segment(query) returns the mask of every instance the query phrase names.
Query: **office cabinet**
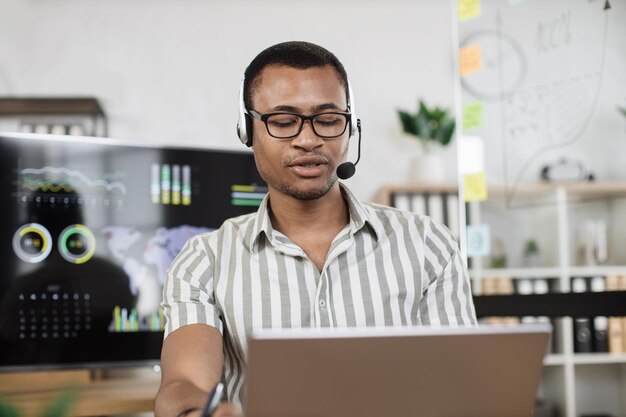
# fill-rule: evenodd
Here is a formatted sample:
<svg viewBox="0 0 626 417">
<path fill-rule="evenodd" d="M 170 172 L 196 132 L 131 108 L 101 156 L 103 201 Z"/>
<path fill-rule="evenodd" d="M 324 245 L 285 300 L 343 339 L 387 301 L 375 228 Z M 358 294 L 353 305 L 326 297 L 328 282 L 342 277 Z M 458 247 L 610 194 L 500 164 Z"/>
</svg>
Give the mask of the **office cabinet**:
<svg viewBox="0 0 626 417">
<path fill-rule="evenodd" d="M 456 211 L 460 214 L 459 207 L 463 207 L 464 215 L 470 225 L 489 225 L 491 237 L 491 256 L 472 256 L 468 258 L 474 296 L 492 293 L 493 281 L 500 279 L 508 282 L 512 292 L 525 293 L 524 284 L 530 284 L 530 291 L 566 293 L 581 291 L 580 285 L 582 279 L 589 286 L 582 290 L 591 291 L 591 281 L 610 280 L 626 284 L 626 268 L 626 237 L 623 233 L 626 210 L 626 182 L 607 183 L 553 184 L 529 184 L 517 189 L 517 203 L 511 206 L 506 187 L 490 186 L 488 201 L 457 204 Z M 621 416 L 626 416 L 626 354 L 623 350 L 626 344 L 622 342 L 622 352 L 576 352 L 578 345 L 575 334 L 578 317 L 566 316 L 552 320 L 554 328 L 553 341 L 544 362 L 544 374 L 538 397 L 554 404 L 562 417 L 572 417 L 591 414 Z M 404 185 L 385 187 L 374 197 L 378 203 L 397 205 L 398 195 L 419 201 L 419 196 L 451 194 L 457 191 L 453 185 L 434 186 Z M 589 221 L 596 221 L 606 226 L 605 233 L 600 231 L 592 244 L 600 246 L 588 253 L 581 235 Z M 525 240 L 534 239 L 542 256 L 531 264 L 521 255 L 512 252 L 523 250 Z M 497 257 L 507 259 L 506 265 L 493 266 L 490 262 Z M 542 317 L 518 317 L 517 321 L 547 320 Z M 492 321 L 501 324 L 511 322 L 500 318 Z M 504 249 L 498 245 L 493 241 L 503 241 Z M 465 232 L 465 227 L 461 227 L 459 236 Z M 503 251 L 494 255 L 494 250 Z M 583 317 L 590 320 L 594 317 Z"/>
</svg>

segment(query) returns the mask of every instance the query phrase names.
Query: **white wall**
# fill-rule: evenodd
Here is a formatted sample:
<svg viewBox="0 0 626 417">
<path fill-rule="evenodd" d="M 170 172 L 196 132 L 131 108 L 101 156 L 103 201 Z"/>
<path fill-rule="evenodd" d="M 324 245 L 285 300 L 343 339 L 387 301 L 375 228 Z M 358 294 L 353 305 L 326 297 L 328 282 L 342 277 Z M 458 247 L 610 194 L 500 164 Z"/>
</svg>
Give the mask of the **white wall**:
<svg viewBox="0 0 626 417">
<path fill-rule="evenodd" d="M 360 198 L 369 199 L 383 184 L 407 181 L 410 161 L 420 152 L 417 144 L 401 135 L 396 108 L 416 109 L 418 96 L 427 102 L 452 108 L 454 97 L 452 59 L 451 2 L 442 0 L 394 0 L 385 2 L 372 0 L 312 1 L 266 0 L 2 0 L 0 16 L 0 95 L 93 95 L 100 98 L 110 118 L 110 135 L 116 138 L 210 147 L 243 149 L 235 135 L 238 88 L 243 70 L 256 53 L 273 43 L 297 39 L 319 43 L 334 52 L 344 64 L 350 76 L 363 126 L 363 156 L 356 175 L 349 183 Z M 455 157 L 452 149 L 447 150 L 449 180 L 455 180 Z"/>
</svg>

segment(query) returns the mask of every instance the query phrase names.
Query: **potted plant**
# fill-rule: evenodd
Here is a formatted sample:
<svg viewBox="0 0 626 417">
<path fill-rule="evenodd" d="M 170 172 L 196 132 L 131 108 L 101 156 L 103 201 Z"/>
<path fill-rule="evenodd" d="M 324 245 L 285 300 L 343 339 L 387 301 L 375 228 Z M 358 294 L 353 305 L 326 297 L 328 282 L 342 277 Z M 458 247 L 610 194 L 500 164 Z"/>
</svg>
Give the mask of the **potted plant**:
<svg viewBox="0 0 626 417">
<path fill-rule="evenodd" d="M 529 239 L 525 242 L 524 249 L 524 260 L 525 266 L 530 267 L 535 267 L 539 266 L 540 262 L 539 255 L 540 257 L 539 247 L 537 241 L 534 239 Z"/>
<path fill-rule="evenodd" d="M 420 182 L 441 182 L 444 178 L 444 169 L 440 154 L 441 149 L 448 145 L 451 141 L 455 126 L 455 119 L 447 110 L 439 107 L 429 108 L 420 98 L 417 113 L 412 113 L 402 110 L 398 110 L 398 114 L 402 125 L 403 132 L 411 137 L 415 138 L 421 143 L 422 153 L 420 157 L 413 165 L 413 170 L 412 180 Z"/>
<path fill-rule="evenodd" d="M 491 259 L 490 262 L 490 268 L 506 268 L 507 264 L 507 258 L 504 246 L 504 244 L 501 239 L 497 238 L 494 241 Z"/>
<path fill-rule="evenodd" d="M 76 387 L 68 387 L 61 391 L 59 395 L 51 400 L 47 405 L 42 412 L 42 417 L 67 417 L 71 414 L 72 408 L 76 400 L 78 388 Z M 0 416 L 5 417 L 21 417 L 21 414 L 17 407 L 16 407 L 4 398 L 0 397 Z"/>
</svg>

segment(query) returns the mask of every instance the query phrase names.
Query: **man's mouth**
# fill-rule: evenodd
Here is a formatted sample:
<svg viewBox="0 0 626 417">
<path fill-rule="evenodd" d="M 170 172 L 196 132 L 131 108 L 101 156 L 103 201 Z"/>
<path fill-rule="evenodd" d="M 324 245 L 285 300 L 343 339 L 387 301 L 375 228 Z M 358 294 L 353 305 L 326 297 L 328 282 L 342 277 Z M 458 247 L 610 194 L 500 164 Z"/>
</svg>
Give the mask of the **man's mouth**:
<svg viewBox="0 0 626 417">
<path fill-rule="evenodd" d="M 328 164 L 328 160 L 324 156 L 313 155 L 311 156 L 304 156 L 296 158 L 289 163 L 288 166 L 296 175 L 303 177 L 316 177 L 320 175 L 324 172 L 325 168 Z"/>
<path fill-rule="evenodd" d="M 293 167 L 294 166 L 313 167 L 327 164 L 328 162 L 327 158 L 320 156 L 314 155 L 316 156 L 304 156 L 293 159 L 295 160 L 290 161 L 289 166 Z"/>
</svg>

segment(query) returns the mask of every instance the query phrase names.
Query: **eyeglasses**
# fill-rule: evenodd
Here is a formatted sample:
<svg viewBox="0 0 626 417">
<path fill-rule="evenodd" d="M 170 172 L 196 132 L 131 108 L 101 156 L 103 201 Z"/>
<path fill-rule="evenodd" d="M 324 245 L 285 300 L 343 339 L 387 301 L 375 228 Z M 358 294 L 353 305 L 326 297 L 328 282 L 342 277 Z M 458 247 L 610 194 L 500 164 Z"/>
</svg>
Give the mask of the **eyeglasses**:
<svg viewBox="0 0 626 417">
<path fill-rule="evenodd" d="M 307 116 L 291 113 L 276 112 L 276 113 L 261 114 L 253 110 L 248 110 L 249 114 L 254 118 L 263 121 L 270 136 L 281 139 L 286 139 L 293 138 L 299 135 L 306 120 L 310 120 L 313 131 L 316 135 L 322 138 L 335 138 L 343 135 L 351 118 L 351 113 L 333 112 L 328 112 L 315 114 Z"/>
</svg>

